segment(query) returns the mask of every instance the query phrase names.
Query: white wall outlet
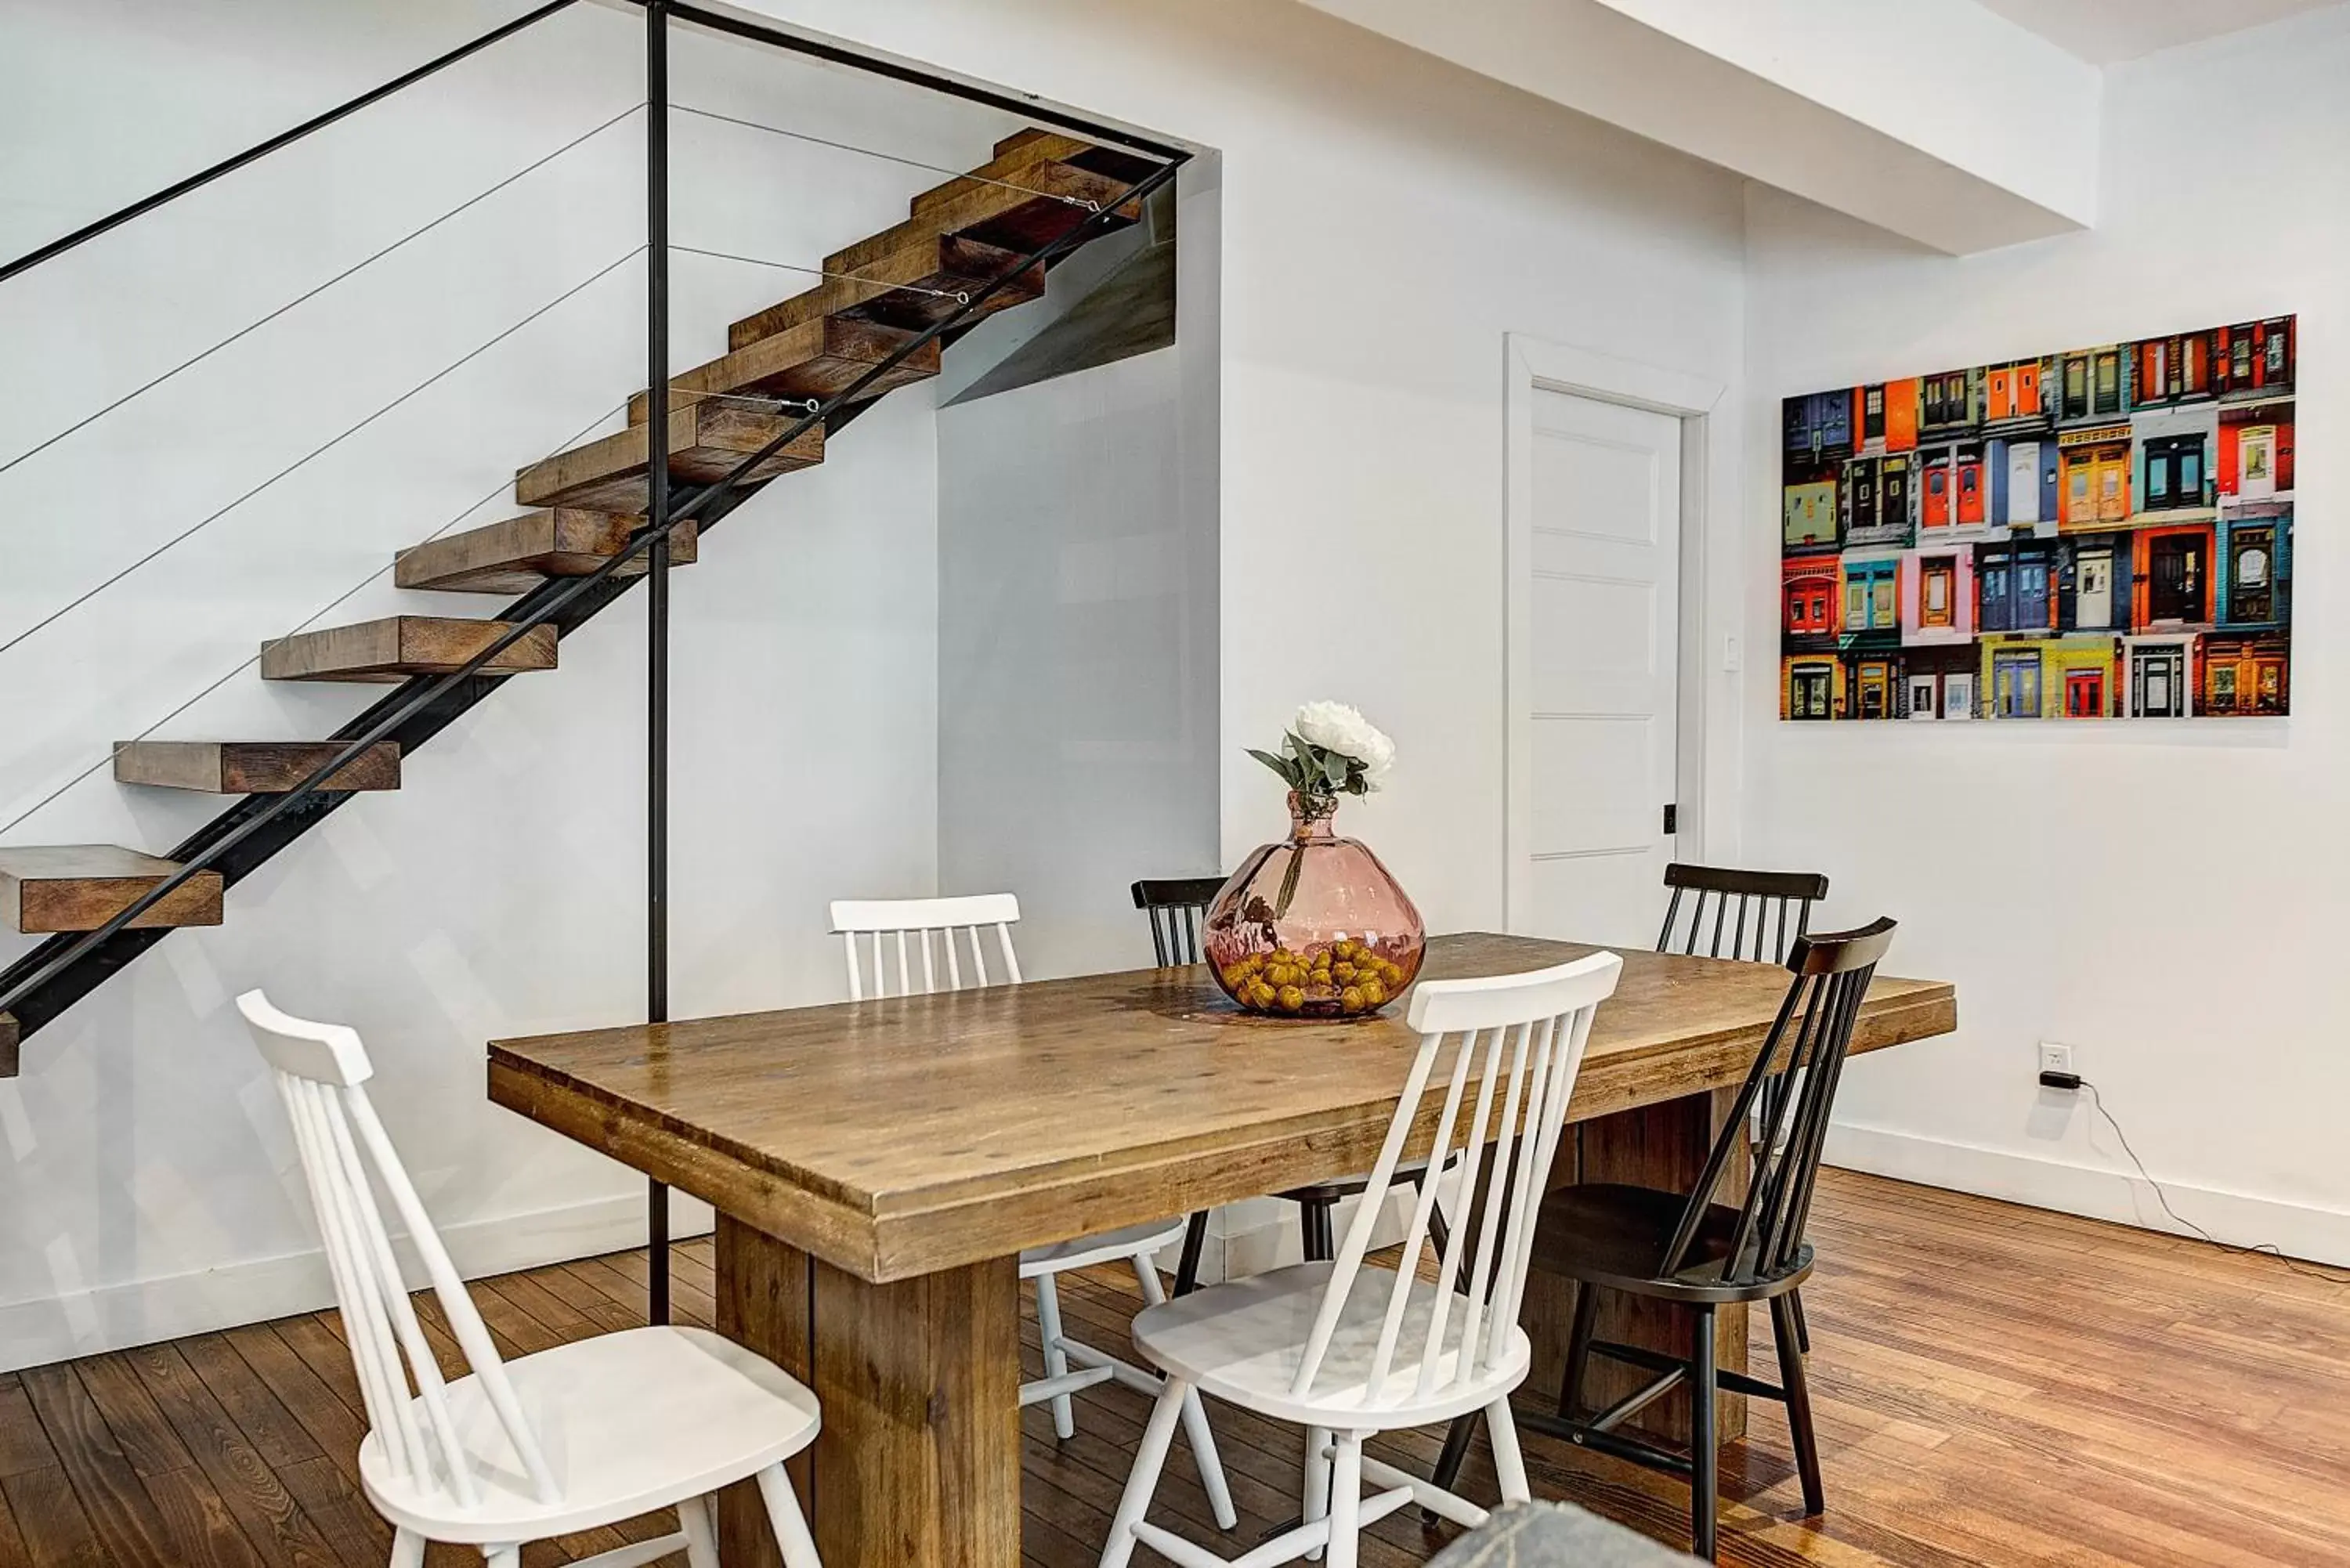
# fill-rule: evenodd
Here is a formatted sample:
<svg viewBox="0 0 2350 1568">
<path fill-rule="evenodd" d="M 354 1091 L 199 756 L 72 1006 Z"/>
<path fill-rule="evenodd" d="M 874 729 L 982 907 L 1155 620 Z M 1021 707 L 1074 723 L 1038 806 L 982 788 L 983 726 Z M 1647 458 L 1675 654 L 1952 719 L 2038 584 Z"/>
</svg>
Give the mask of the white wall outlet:
<svg viewBox="0 0 2350 1568">
<path fill-rule="evenodd" d="M 2066 1044 L 2044 1041 L 2039 1045 L 2039 1072 L 2074 1073 L 2073 1048 Z"/>
</svg>

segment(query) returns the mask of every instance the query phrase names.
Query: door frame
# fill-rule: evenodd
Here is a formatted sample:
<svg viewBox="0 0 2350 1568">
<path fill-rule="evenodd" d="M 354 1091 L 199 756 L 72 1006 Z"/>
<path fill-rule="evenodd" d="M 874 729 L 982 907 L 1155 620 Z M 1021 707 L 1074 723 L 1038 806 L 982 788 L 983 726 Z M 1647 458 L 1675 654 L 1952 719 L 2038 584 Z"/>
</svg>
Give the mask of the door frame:
<svg viewBox="0 0 2350 1568">
<path fill-rule="evenodd" d="M 1533 835 L 1532 720 L 1519 701 L 1532 688 L 1533 450 L 1535 394 L 1544 389 L 1663 414 L 1680 421 L 1680 487 L 1676 703 L 1676 854 L 1684 860 L 1702 859 L 1710 845 L 1735 853 L 1735 823 L 1716 822 L 1711 802 L 1733 796 L 1707 788 L 1712 760 L 1733 755 L 1732 739 L 1713 732 L 1734 719 L 1734 681 L 1713 701 L 1714 682 L 1699 679 L 1705 649 L 1721 646 L 1725 678 L 1738 675 L 1734 612 L 1711 613 L 1709 587 L 1717 499 L 1737 495 L 1736 441 L 1717 438 L 1715 421 L 1729 389 L 1724 382 L 1513 331 L 1505 334 L 1504 700 L 1504 832 L 1502 848 L 1505 930 L 1521 931 L 1528 920 L 1531 890 L 1516 867 Z"/>
</svg>

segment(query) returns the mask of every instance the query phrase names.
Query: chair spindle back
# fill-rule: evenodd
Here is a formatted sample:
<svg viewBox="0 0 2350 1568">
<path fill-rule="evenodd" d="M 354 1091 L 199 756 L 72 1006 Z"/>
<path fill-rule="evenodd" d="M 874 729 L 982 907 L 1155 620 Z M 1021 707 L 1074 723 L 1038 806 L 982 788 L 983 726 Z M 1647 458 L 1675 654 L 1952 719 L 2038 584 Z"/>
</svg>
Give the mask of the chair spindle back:
<svg viewBox="0 0 2350 1568">
<path fill-rule="evenodd" d="M 1461 1282 L 1470 1225 L 1454 1226 L 1438 1261 L 1439 1277 L 1425 1324 L 1412 1325 L 1419 1343 L 1417 1384 L 1410 1389 L 1388 1387 L 1413 1303 L 1440 1182 L 1420 1183 L 1360 1399 L 1367 1408 L 1401 1404 L 1473 1380 L 1496 1367 L 1506 1350 L 1525 1286 L 1536 1216 L 1597 1005 L 1615 991 L 1622 963 L 1617 954 L 1602 952 L 1542 971 L 1498 977 L 1422 982 L 1414 992 L 1408 1021 L 1423 1036 L 1394 1117 L 1335 1262 L 1292 1388 L 1300 1398 L 1311 1392 L 1354 1290 L 1395 1173 L 1440 1069 L 1444 1082 L 1429 1170 L 1440 1170 L 1458 1153 L 1462 1214 L 1482 1214 L 1471 1281 Z M 1468 1127 L 1460 1118 L 1473 1067 L 1477 1079 Z M 1438 1373 L 1447 1348 L 1454 1352 L 1446 1377 Z"/>
<path fill-rule="evenodd" d="M 1752 1144 L 1755 1164 L 1722 1267 L 1724 1282 L 1748 1283 L 1791 1265 L 1802 1245 L 1832 1106 L 1857 1016 L 1877 964 L 1891 941 L 1897 922 L 1882 919 L 1856 930 L 1798 938 L 1787 961 L 1794 976 L 1778 1014 L 1686 1204 L 1659 1272 L 1669 1275 L 1681 1271 L 1748 1132 L 1749 1115 L 1762 1106 L 1766 1123 Z"/>
<path fill-rule="evenodd" d="M 981 930 L 993 926 L 1004 981 L 1018 982 L 1022 978 L 1009 928 L 1021 918 L 1016 896 L 1004 893 L 936 898 L 835 900 L 828 907 L 833 932 L 844 937 L 850 997 L 858 1000 L 890 996 L 889 978 L 894 967 L 899 996 L 964 990 L 964 949 L 968 953 L 972 987 L 993 984 Z M 867 945 L 870 973 L 860 959 L 860 938 Z M 942 965 L 932 942 L 934 935 L 943 951 Z"/>
<path fill-rule="evenodd" d="M 369 1418 L 391 1469 L 463 1509 L 480 1505 L 482 1490 L 458 1436 L 444 1383 L 403 1281 L 376 1193 L 377 1183 L 389 1195 L 468 1365 L 532 1489 L 545 1503 L 560 1501 L 560 1488 L 514 1391 L 494 1345 L 369 1100 L 364 1085 L 372 1068 L 358 1033 L 345 1026 L 317 1023 L 285 1015 L 256 989 L 240 996 L 237 1002 L 288 1110 L 306 1179 L 323 1231 L 327 1254 Z"/>
<path fill-rule="evenodd" d="M 1156 963 L 1161 968 L 1202 962 L 1201 933 L 1206 912 L 1225 883 L 1222 877 L 1138 880 L 1130 888 L 1135 906 L 1145 912 L 1149 921 Z"/>
<path fill-rule="evenodd" d="M 1667 866 L 1663 883 L 1672 892 L 1655 950 L 1781 963 L 1786 962 L 1791 944 L 1806 935 L 1813 904 L 1827 896 L 1828 877 L 1812 873 L 1763 872 L 1674 863 Z M 1685 925 L 1681 922 L 1685 896 L 1690 904 Z"/>
</svg>

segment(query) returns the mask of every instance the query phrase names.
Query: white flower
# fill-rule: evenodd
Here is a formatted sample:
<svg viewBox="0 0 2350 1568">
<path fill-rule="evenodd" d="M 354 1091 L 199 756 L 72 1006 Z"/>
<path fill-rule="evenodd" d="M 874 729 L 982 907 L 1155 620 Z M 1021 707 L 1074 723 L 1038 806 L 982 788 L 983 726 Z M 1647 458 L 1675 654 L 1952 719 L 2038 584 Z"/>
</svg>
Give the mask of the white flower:
<svg viewBox="0 0 2350 1568">
<path fill-rule="evenodd" d="M 1353 758 L 1364 764 L 1364 784 L 1367 790 L 1378 790 L 1393 765 L 1395 743 L 1352 705 L 1325 701 L 1303 704 L 1293 722 L 1294 732 L 1311 744 Z"/>
</svg>

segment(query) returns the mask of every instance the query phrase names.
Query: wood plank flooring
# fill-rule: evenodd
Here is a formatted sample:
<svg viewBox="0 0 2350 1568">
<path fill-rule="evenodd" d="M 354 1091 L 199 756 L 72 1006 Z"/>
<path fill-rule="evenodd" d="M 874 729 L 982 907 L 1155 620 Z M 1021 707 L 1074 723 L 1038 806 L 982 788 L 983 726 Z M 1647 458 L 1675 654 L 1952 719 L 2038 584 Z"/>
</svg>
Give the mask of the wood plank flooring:
<svg viewBox="0 0 2350 1568">
<path fill-rule="evenodd" d="M 1825 1521 L 1803 1521 L 1783 1418 L 1772 1407 L 1727 1457 L 1722 1562 L 1762 1568 L 1801 1563 L 1869 1565 L 2342 1564 L 2350 1550 L 2350 1288 L 2202 1244 L 1829 1170 L 1813 1220 L 1822 1266 L 1806 1297 L 1815 1340 L 1811 1369 L 1831 1507 Z M 380 1565 L 390 1538 L 358 1491 L 355 1452 L 365 1421 L 336 1316 L 320 1314 L 0 1376 L 0 1565 Z M 1092 1568 L 1146 1410 L 1141 1397 L 1110 1385 L 1080 1396 L 1077 1437 L 1056 1444 L 1044 1407 L 1026 1411 L 1023 1508 L 1030 1568 Z M 475 1296 L 502 1350 L 517 1355 L 639 1321 L 646 1263 L 630 1252 L 479 1282 Z M 1530 1435 L 1526 1451 L 1537 1494 L 1569 1498 L 1674 1543 L 1685 1542 L 1685 1492 L 1666 1480 Z M 1295 1511 L 1297 1435 L 1219 1405 L 1212 1410 L 1245 1540 Z M 1138 1301 L 1131 1278 L 1108 1270 L 1066 1281 L 1063 1312 L 1073 1334 L 1118 1347 Z M 1180 1443 L 1152 1517 L 1202 1542 L 1216 1539 L 1205 1500 Z M 1379 1524 L 1363 1568 L 1411 1568 L 1451 1532 L 1423 1531 L 1409 1509 Z M 557 1564 L 666 1531 L 665 1521 L 644 1519 L 528 1549 L 526 1564 Z M 707 1322 L 712 1282 L 707 1241 L 679 1251 L 675 1294 L 682 1316 Z M 1396 1462 L 1425 1466 L 1439 1433 L 1375 1444 Z M 1471 1495 L 1492 1495 L 1481 1444 L 1464 1482 Z M 444 1363 L 457 1365 L 442 1319 L 423 1312 Z M 478 1554 L 435 1547 L 434 1564 L 479 1563 Z M 1033 1317 L 1023 1325 L 1032 1374 L 1038 1359 Z"/>
</svg>

